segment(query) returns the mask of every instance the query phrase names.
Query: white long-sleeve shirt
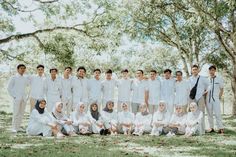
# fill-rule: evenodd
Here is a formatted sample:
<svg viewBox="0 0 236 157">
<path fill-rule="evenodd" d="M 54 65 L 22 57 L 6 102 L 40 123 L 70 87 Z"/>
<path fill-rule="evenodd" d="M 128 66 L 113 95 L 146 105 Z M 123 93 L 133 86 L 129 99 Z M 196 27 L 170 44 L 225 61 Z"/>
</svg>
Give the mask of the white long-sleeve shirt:
<svg viewBox="0 0 236 157">
<path fill-rule="evenodd" d="M 188 103 L 190 89 L 190 85 L 188 81 L 184 80 L 180 81 L 176 81 L 175 84 L 175 95 L 174 104 L 177 105 L 187 105 Z"/>
<path fill-rule="evenodd" d="M 11 77 L 7 88 L 8 92 L 13 98 L 18 99 L 22 99 L 26 100 L 27 99 L 26 88 L 29 83 L 28 77 L 24 75 L 23 76 L 17 73 L 17 74 Z"/>
<path fill-rule="evenodd" d="M 121 112 L 119 112 L 118 115 L 118 122 L 121 124 L 128 124 L 126 123 L 134 124 L 135 117 L 133 113 L 128 111 L 127 112 L 123 111 Z"/>
<path fill-rule="evenodd" d="M 97 80 L 94 78 L 90 79 L 88 81 L 88 89 L 89 101 L 92 102 L 96 102 L 101 103 L 102 89 L 102 87 L 101 80 Z"/>
<path fill-rule="evenodd" d="M 73 126 L 76 126 L 83 125 L 83 123 L 91 123 L 89 116 L 85 113 L 82 113 L 78 114 L 77 111 L 75 111 L 71 113 L 71 117 L 70 118 L 73 122 Z"/>
<path fill-rule="evenodd" d="M 118 92 L 118 101 L 123 102 L 130 102 L 131 90 L 132 79 L 131 81 L 128 77 L 127 79 L 121 78 L 123 79 L 119 79 L 117 82 Z"/>
<path fill-rule="evenodd" d="M 84 102 L 86 105 L 88 102 L 88 91 L 87 80 L 86 78 L 82 79 L 77 79 L 79 78 L 75 76 L 75 77 L 72 78 L 72 82 L 73 100 L 74 105 L 78 104 L 80 102 Z"/>
<path fill-rule="evenodd" d="M 175 89 L 175 80 L 171 78 L 169 79 L 165 79 L 164 77 L 161 81 L 161 99 L 165 101 L 165 103 L 166 101 L 168 105 L 172 105 L 174 103 Z"/>
<path fill-rule="evenodd" d="M 34 75 L 29 77 L 30 87 L 30 97 L 37 100 L 42 99 L 44 99 L 45 94 L 44 91 L 44 84 L 46 77 L 44 76 Z"/>
<path fill-rule="evenodd" d="M 105 111 L 101 111 L 101 116 L 103 121 L 107 123 L 117 124 L 118 122 L 118 117 L 116 112 L 114 111 L 111 113 Z"/>
<path fill-rule="evenodd" d="M 136 78 L 133 82 L 131 87 L 132 87 L 133 94 L 132 99 L 132 103 L 145 103 L 145 94 L 147 87 L 147 81 L 145 80 L 141 80 L 141 81 L 137 79 Z"/>
<path fill-rule="evenodd" d="M 218 76 L 213 77 L 215 78 L 210 77 L 209 80 L 210 85 L 209 86 L 208 93 L 208 97 L 207 101 L 209 102 L 217 100 L 219 100 L 220 93 L 221 89 L 225 88 L 224 87 L 224 83 L 222 78 Z"/>
<path fill-rule="evenodd" d="M 174 113 L 171 118 L 169 123 L 172 124 L 180 124 L 182 126 L 186 125 L 187 118 L 187 114 L 181 115 L 183 116 L 178 116 Z"/>
<path fill-rule="evenodd" d="M 153 116 L 152 124 L 153 126 L 157 123 L 162 124 L 165 126 L 167 126 L 169 123 L 171 116 L 169 112 L 168 111 L 164 112 L 156 111 Z"/>
<path fill-rule="evenodd" d="M 112 79 L 110 80 L 106 80 L 102 81 L 102 95 L 103 99 L 105 102 L 108 101 L 114 101 L 114 94 L 115 88 L 117 84 L 116 80 Z"/>
<path fill-rule="evenodd" d="M 61 79 L 62 89 L 62 100 L 71 100 L 72 98 L 72 79 L 70 76 L 68 79 L 64 78 L 64 75 Z"/>
<path fill-rule="evenodd" d="M 143 115 L 139 112 L 138 112 L 135 117 L 135 119 L 134 124 L 137 125 L 146 125 L 151 126 L 152 116 L 151 114 L 145 115 Z"/>
<path fill-rule="evenodd" d="M 203 116 L 203 114 L 201 110 L 200 113 L 198 116 L 199 117 L 195 117 L 192 112 L 188 112 L 186 122 L 187 125 L 192 125 L 193 126 L 197 124 L 197 123 L 200 124 L 202 120 Z"/>
<path fill-rule="evenodd" d="M 47 101 L 55 100 L 59 100 L 61 95 L 62 95 L 62 90 L 61 79 L 57 77 L 55 80 L 52 80 L 51 77 L 50 78 L 46 78 L 44 84 L 44 88 L 47 99 Z"/>
<path fill-rule="evenodd" d="M 153 80 L 149 79 L 151 80 L 148 80 L 148 83 L 147 90 L 149 94 L 148 95 L 148 103 L 152 105 L 158 105 L 160 100 L 161 94 L 161 84 L 160 80 L 157 79 Z"/>
</svg>

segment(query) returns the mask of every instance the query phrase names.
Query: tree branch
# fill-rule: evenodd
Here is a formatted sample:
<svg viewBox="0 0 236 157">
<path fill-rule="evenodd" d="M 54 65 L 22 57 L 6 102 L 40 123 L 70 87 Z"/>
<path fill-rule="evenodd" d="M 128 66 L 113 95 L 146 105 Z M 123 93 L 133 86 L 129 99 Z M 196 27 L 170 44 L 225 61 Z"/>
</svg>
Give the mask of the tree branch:
<svg viewBox="0 0 236 157">
<path fill-rule="evenodd" d="M 33 0 L 40 3 L 47 4 L 58 2 L 60 1 L 58 0 Z"/>
<path fill-rule="evenodd" d="M 37 10 L 39 10 L 39 8 L 37 8 L 30 10 L 24 10 L 20 8 L 16 7 L 12 4 L 11 3 L 4 0 L 2 0 L 2 2 L 0 4 L 6 4 L 12 8 L 13 9 L 20 12 L 33 12 Z"/>
</svg>

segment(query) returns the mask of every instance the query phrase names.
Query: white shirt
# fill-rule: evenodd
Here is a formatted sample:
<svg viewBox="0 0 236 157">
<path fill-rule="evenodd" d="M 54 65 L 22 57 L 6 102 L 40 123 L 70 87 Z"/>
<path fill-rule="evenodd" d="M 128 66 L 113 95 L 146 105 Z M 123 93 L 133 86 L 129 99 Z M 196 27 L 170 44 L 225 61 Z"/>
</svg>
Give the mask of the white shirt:
<svg viewBox="0 0 236 157">
<path fill-rule="evenodd" d="M 90 79 L 88 81 L 88 93 L 90 102 L 96 102 L 100 103 L 101 102 L 101 98 L 102 88 L 101 80 L 98 80 L 94 78 Z"/>
<path fill-rule="evenodd" d="M 162 124 L 165 126 L 167 126 L 169 123 L 171 116 L 169 112 L 167 110 L 166 112 L 162 111 L 164 112 L 156 111 L 153 116 L 152 124 L 153 126 L 157 123 Z"/>
<path fill-rule="evenodd" d="M 75 76 L 75 77 L 72 78 L 72 84 L 73 98 L 73 102 L 76 103 L 82 102 L 87 103 L 88 103 L 88 91 L 87 80 L 86 78 L 82 79 L 77 79 L 79 78 Z"/>
<path fill-rule="evenodd" d="M 117 124 L 118 122 L 118 117 L 116 112 L 114 111 L 110 113 L 105 111 L 101 111 L 101 117 L 104 122 L 108 123 Z"/>
<path fill-rule="evenodd" d="M 61 79 L 62 87 L 62 100 L 70 100 L 72 97 L 72 79 L 70 76 L 68 79 L 64 78 L 64 75 Z"/>
<path fill-rule="evenodd" d="M 170 124 L 180 124 L 182 126 L 186 125 L 187 119 L 187 114 L 181 115 L 183 116 L 178 116 L 174 113 L 171 118 L 170 120 Z"/>
<path fill-rule="evenodd" d="M 17 74 L 11 77 L 7 88 L 8 91 L 11 96 L 16 99 L 22 99 L 26 100 L 27 98 L 26 92 L 26 88 L 29 83 L 29 82 L 28 78 L 24 75 L 23 76 L 17 73 Z"/>
<path fill-rule="evenodd" d="M 127 123 L 133 124 L 135 119 L 134 114 L 132 112 L 126 111 L 128 112 L 123 111 L 121 112 L 119 112 L 118 115 L 118 122 L 121 124 L 129 124 Z"/>
<path fill-rule="evenodd" d="M 43 99 L 45 94 L 44 93 L 44 84 L 46 77 L 44 76 L 34 75 L 29 77 L 31 89 L 30 92 L 30 97 L 32 97 L 32 98 L 37 100 L 42 99 Z"/>
<path fill-rule="evenodd" d="M 151 126 L 152 116 L 151 114 L 146 115 L 142 115 L 141 112 L 138 112 L 135 117 L 135 123 L 134 121 L 135 125 L 141 125 L 139 124 L 143 125 L 146 125 Z"/>
<path fill-rule="evenodd" d="M 209 82 L 207 78 L 203 76 L 200 76 L 197 88 L 195 99 L 198 101 L 203 95 L 206 90 L 208 90 L 209 84 Z M 198 76 L 194 77 L 196 76 L 192 76 L 189 78 L 190 86 L 190 92 L 191 90 L 195 85 L 199 76 L 198 74 Z"/>
<path fill-rule="evenodd" d="M 156 80 L 158 79 L 153 80 L 149 79 L 151 80 L 148 80 L 148 83 L 147 90 L 149 94 L 148 97 L 148 103 L 152 105 L 158 105 L 160 100 L 161 87 L 161 83 L 160 80 Z"/>
<path fill-rule="evenodd" d="M 188 103 L 190 89 L 190 85 L 188 81 L 184 80 L 180 81 L 176 81 L 175 84 L 175 95 L 174 104 L 177 105 L 187 105 Z"/>
<path fill-rule="evenodd" d="M 121 78 L 123 79 L 119 79 L 117 84 L 118 88 L 118 101 L 125 102 L 130 102 L 131 91 L 131 87 L 132 79 L 131 81 L 128 77 L 127 79 Z"/>
<path fill-rule="evenodd" d="M 109 80 L 105 80 L 102 82 L 102 86 L 103 100 L 106 101 L 114 101 L 114 91 L 117 83 L 115 83 L 117 82 L 113 79 Z"/>
<path fill-rule="evenodd" d="M 45 93 L 47 97 L 47 101 L 52 100 L 60 99 L 61 93 L 62 95 L 62 90 L 61 79 L 57 77 L 55 80 L 51 80 L 53 79 L 50 77 L 45 79 L 44 87 Z"/>
<path fill-rule="evenodd" d="M 84 123 L 90 123 L 91 122 L 89 117 L 88 114 L 84 113 L 86 112 L 80 113 L 79 113 L 76 111 L 75 111 L 71 113 L 71 117 L 70 118 L 73 122 L 73 126 L 78 126 L 83 124 Z"/>
<path fill-rule="evenodd" d="M 133 82 L 131 87 L 132 87 L 133 94 L 132 98 L 132 102 L 135 103 L 145 103 L 145 93 L 147 86 L 147 81 L 145 80 L 141 80 L 141 81 L 137 79 L 136 78 Z"/>
<path fill-rule="evenodd" d="M 223 87 L 224 89 L 224 83 L 222 78 L 218 76 L 217 76 L 213 78 L 211 76 L 209 79 L 210 84 L 209 88 L 209 92 L 208 95 L 211 100 L 216 100 L 214 99 L 219 100 L 219 97 L 220 91 Z"/>
<path fill-rule="evenodd" d="M 174 94 L 175 88 L 174 90 L 175 86 L 175 80 L 173 78 L 167 79 L 163 78 L 161 82 L 161 99 L 168 103 L 170 105 L 172 105 L 174 102 Z"/>
</svg>

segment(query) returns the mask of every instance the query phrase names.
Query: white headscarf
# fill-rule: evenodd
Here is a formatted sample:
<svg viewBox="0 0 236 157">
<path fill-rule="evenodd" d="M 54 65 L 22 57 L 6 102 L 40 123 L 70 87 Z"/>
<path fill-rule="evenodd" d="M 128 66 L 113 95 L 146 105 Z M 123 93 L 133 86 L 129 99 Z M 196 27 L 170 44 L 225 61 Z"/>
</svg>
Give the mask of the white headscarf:
<svg viewBox="0 0 236 157">
<path fill-rule="evenodd" d="M 76 107 L 76 113 L 78 116 L 81 115 L 85 114 L 85 110 L 82 114 L 80 111 L 80 106 L 82 106 L 82 104 L 85 108 L 85 104 L 83 102 L 79 102 Z"/>
<path fill-rule="evenodd" d="M 158 110 L 157 117 L 158 121 L 159 119 L 160 121 L 165 119 L 165 116 L 167 112 L 167 105 L 165 101 L 161 100 L 159 103 L 159 104 L 163 104 L 165 108 L 164 109 L 163 111 Z"/>
<path fill-rule="evenodd" d="M 61 102 L 56 102 L 55 106 L 54 106 L 52 114 L 53 114 L 53 115 L 56 119 L 60 119 L 63 118 L 64 114 L 63 115 L 63 110 L 60 112 L 57 111 L 57 108 L 60 107 L 58 106 L 62 104 L 62 109 L 63 107 L 63 103 Z"/>
<path fill-rule="evenodd" d="M 194 106 L 196 110 L 193 112 L 192 113 L 195 118 L 197 118 L 199 116 L 200 112 L 199 108 L 198 107 L 196 102 L 191 102 L 190 105 Z"/>
</svg>

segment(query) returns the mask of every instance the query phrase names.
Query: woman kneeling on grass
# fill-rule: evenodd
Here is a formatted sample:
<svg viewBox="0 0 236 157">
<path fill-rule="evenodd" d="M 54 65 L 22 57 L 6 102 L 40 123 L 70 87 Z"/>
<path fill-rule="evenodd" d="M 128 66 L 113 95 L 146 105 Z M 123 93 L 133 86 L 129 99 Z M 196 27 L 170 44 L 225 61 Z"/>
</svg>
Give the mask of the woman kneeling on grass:
<svg viewBox="0 0 236 157">
<path fill-rule="evenodd" d="M 53 135 L 59 138 L 65 137 L 64 136 L 60 131 L 59 126 L 55 123 L 54 122 L 52 117 L 45 109 L 46 105 L 46 101 L 45 100 L 41 100 L 36 102 L 35 109 L 31 112 L 29 122 L 27 129 L 27 133 L 28 135 L 39 136 L 51 136 Z"/>
<path fill-rule="evenodd" d="M 186 121 L 187 126 L 185 136 L 188 137 L 193 136 L 191 135 L 197 134 L 202 135 L 203 131 L 201 127 L 202 126 L 201 124 L 203 116 L 203 115 L 202 111 L 199 110 L 197 104 L 195 102 L 191 102 L 189 106 L 190 112 L 188 112 L 187 117 L 187 123 Z"/>
<path fill-rule="evenodd" d="M 75 131 L 72 125 L 73 122 L 63 113 L 63 103 L 61 102 L 57 102 L 55 105 L 55 107 L 53 109 L 52 115 L 54 119 L 54 120 L 60 127 L 61 132 L 66 135 L 72 136 L 76 136 Z"/>
<path fill-rule="evenodd" d="M 163 129 L 164 133 L 168 135 L 166 136 L 172 137 L 170 136 L 175 136 L 176 134 L 183 135 L 185 134 L 186 124 L 187 115 L 185 113 L 182 106 L 178 106 L 178 104 L 175 108 L 175 113 L 172 115 L 169 125 Z"/>
<path fill-rule="evenodd" d="M 88 135 L 91 134 L 91 125 L 92 125 L 90 121 L 89 117 L 86 113 L 85 110 L 85 106 L 83 102 L 81 102 L 77 105 L 76 110 L 77 111 L 72 112 L 71 117 L 71 118 L 73 122 L 74 129 L 75 129 L 77 133 L 84 135 Z"/>
</svg>

